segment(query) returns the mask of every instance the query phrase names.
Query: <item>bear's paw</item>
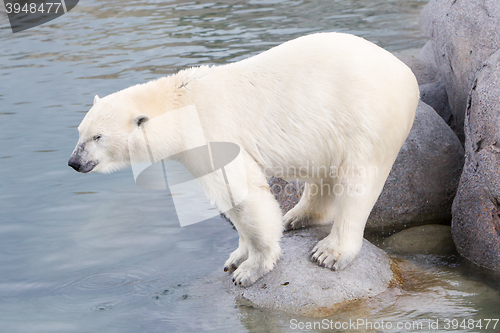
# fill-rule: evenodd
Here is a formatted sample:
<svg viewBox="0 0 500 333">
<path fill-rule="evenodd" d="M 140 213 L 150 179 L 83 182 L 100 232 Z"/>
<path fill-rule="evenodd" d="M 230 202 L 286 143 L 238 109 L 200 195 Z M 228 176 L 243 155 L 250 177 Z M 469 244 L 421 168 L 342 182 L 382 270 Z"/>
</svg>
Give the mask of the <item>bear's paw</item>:
<svg viewBox="0 0 500 333">
<path fill-rule="evenodd" d="M 241 263 L 247 259 L 248 255 L 248 249 L 244 246 L 240 245 L 235 251 L 233 251 L 228 260 L 225 262 L 224 267 L 224 271 L 227 272 L 232 272 L 236 270 L 240 265 Z"/>
<path fill-rule="evenodd" d="M 353 262 L 360 250 L 362 242 L 358 245 L 356 241 L 344 242 L 339 242 L 336 237 L 329 235 L 318 243 L 313 249 L 311 253 L 313 261 L 317 262 L 318 265 L 334 270 L 342 270 L 349 266 Z"/>
<path fill-rule="evenodd" d="M 235 285 L 240 285 L 245 287 L 253 284 L 261 277 L 270 271 L 272 269 L 266 269 L 262 267 L 253 261 L 247 259 L 234 271 L 232 280 Z"/>
</svg>

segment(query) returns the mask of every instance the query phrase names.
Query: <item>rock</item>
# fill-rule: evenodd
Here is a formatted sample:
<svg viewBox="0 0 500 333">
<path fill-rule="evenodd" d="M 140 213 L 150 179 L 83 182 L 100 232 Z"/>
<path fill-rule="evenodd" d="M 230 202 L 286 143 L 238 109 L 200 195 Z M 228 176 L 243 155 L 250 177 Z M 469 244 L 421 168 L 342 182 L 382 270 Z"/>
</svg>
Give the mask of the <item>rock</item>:
<svg viewBox="0 0 500 333">
<path fill-rule="evenodd" d="M 272 309 L 290 313 L 316 317 L 320 317 L 333 313 L 354 300 L 364 299 L 378 295 L 385 291 L 392 285 L 398 284 L 400 280 L 399 275 L 393 273 L 392 269 L 398 271 L 395 263 L 380 249 L 365 240 L 361 252 L 351 266 L 341 271 L 333 271 L 319 266 L 310 260 L 310 252 L 317 241 L 328 235 L 330 228 L 323 226 L 288 232 L 284 235 L 281 245 L 283 252 L 282 258 L 278 261 L 276 267 L 252 286 L 245 288 L 238 286 L 234 286 L 229 275 L 221 271 L 210 277 L 202 287 L 210 290 L 211 294 L 227 295 L 237 299 L 238 303 L 257 308 Z"/>
<path fill-rule="evenodd" d="M 460 254 L 477 264 L 491 269 L 500 270 L 500 50 L 493 54 L 478 73 L 473 85 L 467 106 L 465 121 L 465 131 L 466 139 L 465 143 L 466 157 L 464 169 L 457 194 L 453 206 L 452 234 Z"/>
<path fill-rule="evenodd" d="M 434 61 L 434 63 L 425 59 L 421 59 L 420 55 L 422 51 L 429 47 L 427 43 L 422 50 L 415 49 L 405 50 L 393 54 L 408 66 L 413 72 L 418 82 L 419 86 L 430 83 L 438 81 L 441 79 L 440 75 Z"/>
<path fill-rule="evenodd" d="M 473 83 L 476 73 L 493 53 L 500 48 L 500 31 L 499 27 L 500 15 L 500 2 L 496 0 L 430 0 L 421 14 L 421 25 L 423 31 L 431 40 L 438 69 L 442 73 L 453 116 L 450 120 L 450 124 L 462 143 L 464 140 L 463 124 L 468 95 Z"/>
<path fill-rule="evenodd" d="M 385 249 L 395 253 L 406 254 L 424 254 L 447 255 L 455 254 L 456 252 L 455 246 L 451 234 L 451 227 L 446 225 L 425 225 L 407 229 L 399 232 L 385 239 L 383 243 Z"/>
<path fill-rule="evenodd" d="M 462 169 L 464 157 L 464 151 L 457 137 L 444 121 L 433 109 L 424 103 L 420 102 L 412 129 L 398 156 L 381 194 L 371 213 L 367 223 L 367 227 L 378 228 L 392 228 L 401 229 L 408 226 L 435 223 L 449 222 L 451 218 L 451 208 Z M 274 178 L 270 180 L 271 188 L 282 208 L 284 214 L 297 203 L 303 187 L 288 183 L 278 178 Z"/>
<path fill-rule="evenodd" d="M 271 192 L 275 195 L 275 197 L 278 202 L 283 213 L 284 214 L 296 205 L 300 199 L 304 188 L 304 184 L 295 182 L 288 182 L 282 179 L 275 177 L 270 177 L 269 184 Z"/>
<path fill-rule="evenodd" d="M 434 58 L 434 52 L 430 40 L 416 55 L 414 51 L 405 51 L 394 54 L 407 65 L 411 68 L 417 79 L 419 85 L 421 100 L 430 106 L 448 123 L 451 118 L 451 109 L 449 105 L 448 99 L 442 75 L 439 73 L 436 62 Z"/>
<path fill-rule="evenodd" d="M 428 83 L 419 86 L 421 99 L 422 101 L 432 107 L 441 117 L 447 124 L 451 122 L 452 116 L 452 112 L 448 101 L 448 97 L 446 91 L 445 86 L 443 81 L 438 81 L 434 82 Z"/>
<path fill-rule="evenodd" d="M 420 102 L 412 129 L 395 162 L 381 194 L 371 213 L 367 223 L 367 227 L 382 227 L 405 226 L 451 221 L 451 208 L 462 169 L 464 157 L 464 151 L 457 137 L 444 121 L 433 109 L 424 103 Z"/>
<path fill-rule="evenodd" d="M 436 71 L 436 75 L 430 80 L 420 83 L 423 84 L 433 82 L 437 80 L 437 79 L 442 80 L 442 77 L 440 72 L 438 71 L 436 59 L 435 58 L 433 46 L 431 41 L 429 40 L 420 50 L 416 57 L 421 61 L 425 63 L 428 66 L 432 68 Z"/>
</svg>

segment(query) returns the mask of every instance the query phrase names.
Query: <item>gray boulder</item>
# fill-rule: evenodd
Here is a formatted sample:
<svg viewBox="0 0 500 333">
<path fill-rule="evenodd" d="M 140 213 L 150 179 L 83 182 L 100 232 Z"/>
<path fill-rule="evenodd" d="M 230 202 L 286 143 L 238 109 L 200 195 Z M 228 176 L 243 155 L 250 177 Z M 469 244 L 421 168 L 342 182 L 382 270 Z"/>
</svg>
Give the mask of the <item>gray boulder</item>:
<svg viewBox="0 0 500 333">
<path fill-rule="evenodd" d="M 191 292 L 201 297 L 208 292 L 226 300 L 220 300 L 216 302 L 227 302 L 227 299 L 237 300 L 238 304 L 257 308 L 272 309 L 299 315 L 318 317 L 330 314 L 346 305 L 351 301 L 373 297 L 385 291 L 391 286 L 399 283 L 401 277 L 393 272 L 392 268 L 398 273 L 397 265 L 387 256 L 385 252 L 365 240 L 360 254 L 349 267 L 341 271 L 333 271 L 319 266 L 310 260 L 310 252 L 318 240 L 327 236 L 331 228 L 323 226 L 288 232 L 284 236 L 281 244 L 283 255 L 273 270 L 250 287 L 234 286 L 229 275 L 221 271 L 206 279 L 202 285 Z"/>
<path fill-rule="evenodd" d="M 447 124 L 451 122 L 452 118 L 452 112 L 448 100 L 448 98 L 444 83 L 443 81 L 436 81 L 430 83 L 419 85 L 420 91 L 421 100 L 430 106 L 436 111 Z"/>
<path fill-rule="evenodd" d="M 408 254 L 424 254 L 447 255 L 456 254 L 455 246 L 451 234 L 451 227 L 447 225 L 424 225 L 403 230 L 387 238 L 383 242 L 383 247 L 384 249 L 393 253 Z"/>
<path fill-rule="evenodd" d="M 413 50 L 399 52 L 395 54 L 398 58 L 411 68 L 417 79 L 419 85 L 421 100 L 430 106 L 448 123 L 451 118 L 451 109 L 448 100 L 443 78 L 437 67 L 437 64 L 434 58 L 434 52 L 430 41 L 417 53 Z"/>
<path fill-rule="evenodd" d="M 371 213 L 367 223 L 367 227 L 400 227 L 449 221 L 451 220 L 451 208 L 462 169 L 464 157 L 464 151 L 457 137 L 444 121 L 433 109 L 424 103 L 420 102 L 412 129 L 397 158 L 380 196 Z"/>
<path fill-rule="evenodd" d="M 463 143 L 464 139 L 463 124 L 468 95 L 473 83 L 476 73 L 491 54 L 500 48 L 500 0 L 430 0 L 421 14 L 421 25 L 424 32 L 431 40 L 436 62 L 439 70 L 443 77 L 452 112 L 452 117 L 449 122 L 452 128 Z"/>
<path fill-rule="evenodd" d="M 452 113 L 447 94 L 443 76 L 438 69 L 437 63 L 434 56 L 434 52 L 432 42 L 428 41 L 420 51 L 417 56 L 417 59 L 425 64 L 435 74 L 428 79 L 419 81 L 419 85 L 421 100 L 432 107 L 445 121 L 448 125 L 452 118 Z M 419 76 L 417 73 L 417 79 Z"/>
<path fill-rule="evenodd" d="M 303 183 L 292 182 L 288 182 L 280 178 L 275 177 L 271 177 L 269 181 L 270 190 L 274 195 L 279 204 L 282 211 L 283 215 L 296 205 L 299 201 L 303 191 L 304 187 Z"/>
<path fill-rule="evenodd" d="M 458 250 L 462 255 L 477 264 L 485 267 L 500 270 L 500 50 L 493 54 L 478 73 L 473 83 L 466 110 L 465 125 L 466 142 L 465 140 L 466 160 L 458 191 L 453 206 L 452 234 Z"/>
</svg>

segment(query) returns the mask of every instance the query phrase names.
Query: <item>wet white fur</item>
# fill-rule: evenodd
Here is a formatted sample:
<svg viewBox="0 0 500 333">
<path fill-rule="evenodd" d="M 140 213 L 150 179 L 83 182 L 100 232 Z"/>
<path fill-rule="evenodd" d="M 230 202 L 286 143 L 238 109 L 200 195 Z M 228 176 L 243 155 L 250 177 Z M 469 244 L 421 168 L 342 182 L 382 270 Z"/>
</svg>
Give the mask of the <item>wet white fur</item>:
<svg viewBox="0 0 500 333">
<path fill-rule="evenodd" d="M 125 89 L 98 100 L 80 125 L 80 142 L 88 142 L 95 134 L 102 134 L 100 141 L 88 145 L 88 158 L 100 161 L 93 171 L 108 172 L 129 164 L 128 137 L 136 127 L 133 119 L 147 114 L 152 119 L 143 125 L 159 157 L 183 151 L 190 141 L 200 139 L 181 134 L 190 128 L 189 120 L 181 115 L 168 124 L 154 121 L 154 117 L 180 107 L 194 105 L 198 112 L 207 141 L 232 142 L 243 148 L 247 177 L 241 177 L 240 182 L 247 182 L 249 193 L 245 201 L 227 214 L 239 232 L 239 248 L 232 253 L 226 264 L 237 284 L 250 285 L 273 268 L 281 253 L 279 242 L 283 228 L 290 229 L 308 225 L 334 222 L 330 235 L 318 243 L 311 253 L 319 264 L 334 269 L 343 269 L 354 260 L 361 248 L 364 228 L 368 216 L 380 193 L 394 161 L 411 128 L 419 97 L 417 81 L 409 68 L 387 51 L 359 37 L 337 33 L 319 33 L 292 40 L 246 60 L 221 66 L 193 68 L 182 71 L 175 75 Z M 280 209 L 268 187 L 266 178 L 273 175 L 337 188 L 337 193 L 314 194 L 311 186 L 306 186 L 306 191 L 298 205 L 282 217 Z M 226 190 L 217 182 L 205 182 L 202 186 L 211 200 L 221 206 Z M 315 172 L 321 167 L 338 170 L 334 177 L 318 176 Z M 367 175 L 362 172 L 351 172 L 362 168 L 376 171 Z M 301 175 L 292 171 L 301 169 Z M 354 193 L 347 188 L 357 188 Z"/>
</svg>

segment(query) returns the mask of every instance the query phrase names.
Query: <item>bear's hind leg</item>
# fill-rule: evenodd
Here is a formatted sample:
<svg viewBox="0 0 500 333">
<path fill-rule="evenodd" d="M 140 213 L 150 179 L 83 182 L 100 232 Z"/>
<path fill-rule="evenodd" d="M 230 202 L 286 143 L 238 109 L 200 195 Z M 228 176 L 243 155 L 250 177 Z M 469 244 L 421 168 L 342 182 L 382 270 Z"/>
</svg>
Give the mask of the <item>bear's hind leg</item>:
<svg viewBox="0 0 500 333">
<path fill-rule="evenodd" d="M 287 212 L 283 218 L 284 228 L 286 230 L 300 229 L 308 226 L 331 223 L 333 220 L 333 206 L 334 196 L 332 192 L 332 183 L 325 180 L 321 180 L 320 184 L 314 183 L 312 184 L 306 183 L 304 187 L 304 191 L 298 204 Z"/>
<path fill-rule="evenodd" d="M 316 261 L 321 266 L 329 268 L 333 270 L 342 270 L 352 263 L 358 254 L 362 247 L 364 228 L 369 215 L 381 192 L 391 166 L 385 170 L 378 169 L 377 175 L 366 175 L 366 177 L 344 177 L 339 179 L 336 188 L 338 193 L 334 202 L 334 208 L 335 215 L 331 233 L 317 244 L 312 251 L 312 259 Z"/>
</svg>

